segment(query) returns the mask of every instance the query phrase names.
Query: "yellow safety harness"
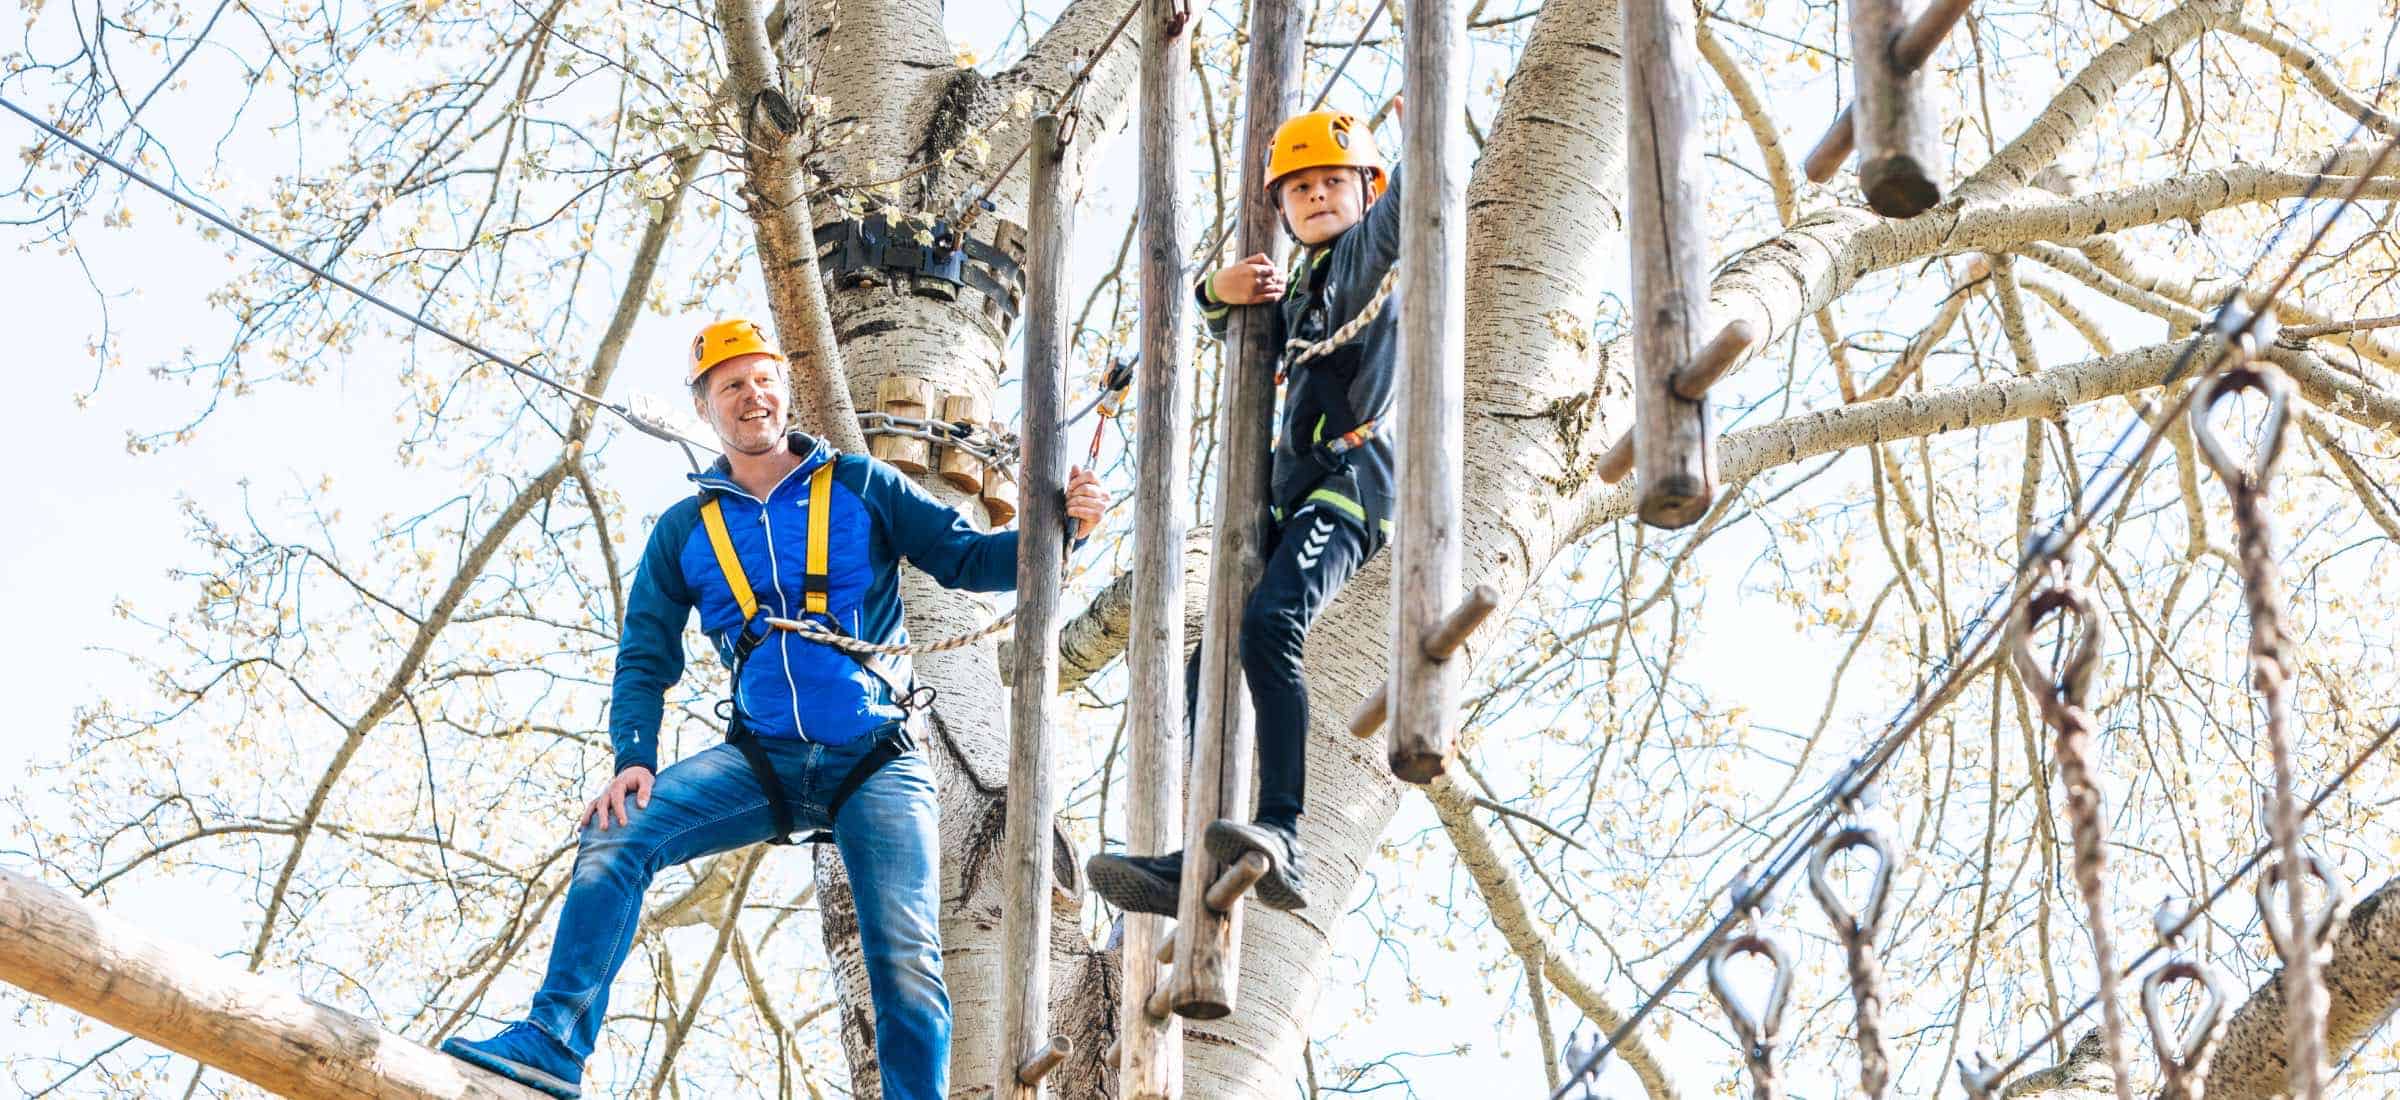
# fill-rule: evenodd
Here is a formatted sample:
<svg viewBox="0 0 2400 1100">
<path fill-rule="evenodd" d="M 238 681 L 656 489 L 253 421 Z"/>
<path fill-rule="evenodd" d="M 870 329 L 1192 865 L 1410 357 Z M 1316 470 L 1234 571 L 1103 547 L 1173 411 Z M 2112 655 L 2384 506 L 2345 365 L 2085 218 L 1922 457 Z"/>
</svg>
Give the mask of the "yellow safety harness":
<svg viewBox="0 0 2400 1100">
<path fill-rule="evenodd" d="M 716 562 L 743 616 L 733 648 L 732 683 L 739 690 L 742 665 L 767 635 L 753 626 L 764 623 L 767 630 L 778 629 L 782 620 L 762 619 L 760 603 L 734 548 L 718 494 L 711 493 L 701 502 L 701 516 Z M 810 478 L 803 588 L 803 611 L 838 633 L 840 626 L 829 612 L 831 503 L 836 462 L 830 458 L 815 470 Z M 770 843 L 790 844 L 796 822 L 778 773 L 734 700 L 729 698 L 719 712 L 728 722 L 727 740 L 741 752 L 766 796 L 776 832 Z M 837 820 L 841 807 L 854 792 L 884 766 L 915 748 L 906 717 L 877 735 L 875 744 L 844 778 L 827 802 L 828 821 Z M 836 646 L 888 689 L 906 716 L 918 707 L 914 691 L 903 691 L 865 655 Z M 827 830 L 806 837 L 808 843 L 828 842 L 834 838 Z M 813 632 L 796 631 L 816 641 Z"/>
</svg>

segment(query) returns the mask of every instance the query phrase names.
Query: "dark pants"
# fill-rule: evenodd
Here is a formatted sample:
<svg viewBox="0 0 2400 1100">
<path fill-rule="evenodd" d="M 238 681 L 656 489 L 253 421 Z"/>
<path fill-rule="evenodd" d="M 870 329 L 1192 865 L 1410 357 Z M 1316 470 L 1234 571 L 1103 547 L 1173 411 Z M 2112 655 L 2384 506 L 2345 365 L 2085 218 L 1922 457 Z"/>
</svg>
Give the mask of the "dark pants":
<svg viewBox="0 0 2400 1100">
<path fill-rule="evenodd" d="M 1303 809 L 1309 705 L 1302 652 L 1307 634 L 1332 598 L 1378 548 L 1362 524 L 1334 506 L 1311 502 L 1280 525 L 1269 524 L 1262 549 L 1266 562 L 1262 576 L 1246 600 L 1239 638 L 1239 652 L 1255 715 L 1259 789 L 1257 820 L 1293 829 Z M 1187 667 L 1187 723 L 1196 721 L 1201 654 L 1196 650 Z"/>
</svg>

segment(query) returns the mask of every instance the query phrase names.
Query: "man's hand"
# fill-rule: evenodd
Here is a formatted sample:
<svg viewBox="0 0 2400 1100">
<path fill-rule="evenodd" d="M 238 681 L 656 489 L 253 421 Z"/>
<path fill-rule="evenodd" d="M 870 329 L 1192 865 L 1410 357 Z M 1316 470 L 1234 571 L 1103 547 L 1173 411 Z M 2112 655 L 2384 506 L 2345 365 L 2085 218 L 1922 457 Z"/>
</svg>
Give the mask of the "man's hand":
<svg viewBox="0 0 2400 1100">
<path fill-rule="evenodd" d="M 583 825 L 607 831 L 612 816 L 619 827 L 630 823 L 630 812 L 627 802 L 628 793 L 634 797 L 634 809 L 647 808 L 655 779 L 649 769 L 635 765 L 626 768 L 611 780 L 597 797 L 588 804 L 581 820 Z"/>
<path fill-rule="evenodd" d="M 1067 485 L 1066 513 L 1074 523 L 1074 539 L 1081 540 L 1087 538 L 1098 526 L 1108 506 L 1108 497 L 1095 474 L 1080 467 L 1073 467 Z"/>
<path fill-rule="evenodd" d="M 1213 273 L 1210 277 L 1211 292 L 1218 301 L 1234 305 L 1249 305 L 1280 300 L 1285 288 L 1285 276 L 1263 251 L 1244 258 Z"/>
</svg>

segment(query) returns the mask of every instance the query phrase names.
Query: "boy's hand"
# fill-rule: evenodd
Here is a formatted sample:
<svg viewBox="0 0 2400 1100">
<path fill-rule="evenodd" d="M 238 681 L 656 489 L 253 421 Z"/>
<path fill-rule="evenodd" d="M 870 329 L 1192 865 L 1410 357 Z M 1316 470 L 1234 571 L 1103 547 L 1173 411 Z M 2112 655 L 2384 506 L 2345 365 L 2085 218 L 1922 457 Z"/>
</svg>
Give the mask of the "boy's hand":
<svg viewBox="0 0 2400 1100">
<path fill-rule="evenodd" d="M 1066 511 L 1074 526 L 1074 538 L 1078 540 L 1086 538 L 1097 528 L 1108 506 L 1108 496 L 1093 473 L 1080 467 L 1073 467 L 1066 488 L 1067 497 Z"/>
<path fill-rule="evenodd" d="M 1261 252 L 1244 258 L 1213 273 L 1210 278 L 1211 292 L 1219 302 L 1236 305 L 1249 305 L 1280 300 L 1285 288 L 1285 276 L 1265 253 Z"/>
</svg>

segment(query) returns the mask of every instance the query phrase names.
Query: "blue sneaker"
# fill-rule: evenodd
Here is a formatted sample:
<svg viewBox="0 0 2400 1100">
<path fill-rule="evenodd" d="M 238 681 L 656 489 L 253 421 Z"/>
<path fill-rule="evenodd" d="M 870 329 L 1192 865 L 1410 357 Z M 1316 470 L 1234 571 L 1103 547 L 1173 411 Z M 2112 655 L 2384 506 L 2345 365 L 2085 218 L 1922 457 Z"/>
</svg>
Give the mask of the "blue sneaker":
<svg viewBox="0 0 2400 1100">
<path fill-rule="evenodd" d="M 472 1041 L 454 1037 L 445 1041 L 439 1049 L 450 1056 L 562 1100 L 580 1100 L 581 1063 L 561 1044 L 528 1023 L 515 1023 L 488 1039 Z"/>
</svg>

